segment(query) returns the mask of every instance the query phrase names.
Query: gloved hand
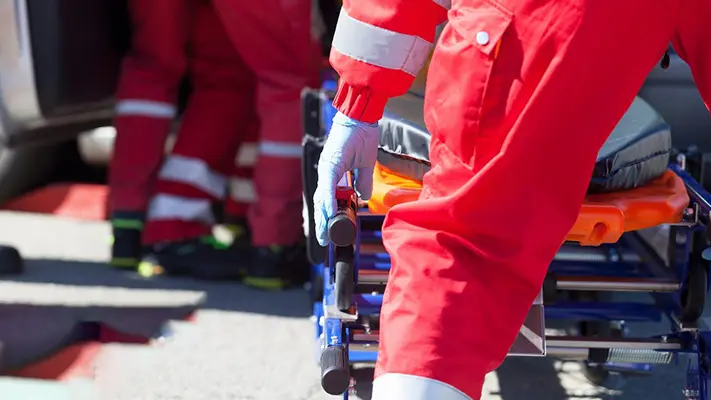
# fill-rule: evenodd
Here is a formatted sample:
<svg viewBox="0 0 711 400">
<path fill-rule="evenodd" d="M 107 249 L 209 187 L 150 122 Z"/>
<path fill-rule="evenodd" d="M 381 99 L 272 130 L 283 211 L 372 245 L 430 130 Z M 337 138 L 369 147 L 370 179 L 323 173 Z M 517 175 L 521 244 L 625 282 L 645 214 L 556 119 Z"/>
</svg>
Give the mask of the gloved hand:
<svg viewBox="0 0 711 400">
<path fill-rule="evenodd" d="M 365 200 L 369 199 L 372 193 L 374 167 L 376 163 L 379 139 L 379 132 L 377 123 L 369 124 L 354 120 L 339 112 L 334 118 L 332 127 L 320 156 L 318 167 L 318 184 L 314 196 L 314 213 L 316 234 L 320 246 L 328 246 L 328 220 L 335 215 L 337 210 L 337 204 L 335 196 L 336 188 L 346 172 L 353 171 L 355 189 L 361 199 Z"/>
</svg>

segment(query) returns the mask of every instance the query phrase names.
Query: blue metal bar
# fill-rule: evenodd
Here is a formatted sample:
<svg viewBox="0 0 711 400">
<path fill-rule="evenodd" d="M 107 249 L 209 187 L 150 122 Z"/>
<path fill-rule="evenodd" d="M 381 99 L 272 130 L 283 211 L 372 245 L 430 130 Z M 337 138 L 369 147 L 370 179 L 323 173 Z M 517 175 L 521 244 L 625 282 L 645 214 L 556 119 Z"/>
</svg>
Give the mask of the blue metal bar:
<svg viewBox="0 0 711 400">
<path fill-rule="evenodd" d="M 586 320 L 596 320 L 605 321 L 624 320 L 630 322 L 639 322 L 650 321 L 657 322 L 662 320 L 662 312 L 653 304 L 649 304 L 629 302 L 561 302 L 553 305 L 549 305 L 545 306 L 545 315 L 546 319 Z"/>
<path fill-rule="evenodd" d="M 691 201 L 699 205 L 699 218 L 706 224 L 708 224 L 711 212 L 711 194 L 699 183 L 679 165 L 675 163 L 670 163 L 669 168 L 681 178 L 686 186 L 687 192 Z"/>
<path fill-rule="evenodd" d="M 378 353 L 374 351 L 372 352 L 363 351 L 355 350 L 351 350 L 349 353 L 349 358 L 350 362 L 355 363 L 372 363 L 376 362 L 377 357 Z"/>
<path fill-rule="evenodd" d="M 360 315 L 368 315 L 379 314 L 382 306 L 383 296 L 381 295 L 361 294 L 355 295 L 355 302 L 358 306 L 358 311 Z"/>
</svg>

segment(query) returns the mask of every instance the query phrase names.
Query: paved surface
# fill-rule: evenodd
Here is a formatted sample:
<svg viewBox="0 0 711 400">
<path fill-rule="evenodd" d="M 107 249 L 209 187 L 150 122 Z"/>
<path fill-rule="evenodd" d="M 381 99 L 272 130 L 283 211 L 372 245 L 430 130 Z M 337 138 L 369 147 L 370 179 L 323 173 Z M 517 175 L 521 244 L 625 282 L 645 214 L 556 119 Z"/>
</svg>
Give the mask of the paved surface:
<svg viewBox="0 0 711 400">
<path fill-rule="evenodd" d="M 333 398 L 322 393 L 318 384 L 318 369 L 314 363 L 313 326 L 309 319 L 310 306 L 305 291 L 270 294 L 255 292 L 236 284 L 202 284 L 184 280 L 146 281 L 108 270 L 103 263 L 108 259 L 108 225 L 101 223 L 76 221 L 44 216 L 0 212 L 0 243 L 16 245 L 27 260 L 28 271 L 15 282 L 0 282 L 0 296 L 15 296 L 18 300 L 35 298 L 39 301 L 78 301 L 66 293 L 93 293 L 82 301 L 106 301 L 106 296 L 96 292 L 96 287 L 113 287 L 112 298 L 123 289 L 144 289 L 155 293 L 136 292 L 162 303 L 168 297 L 206 296 L 206 302 L 195 323 L 176 322 L 171 324 L 164 340 L 156 340 L 152 346 L 110 345 L 99 356 L 93 380 L 56 384 L 5 378 L 0 379 L 0 398 L 11 400 L 124 400 L 217 400 L 228 399 L 261 400 L 324 400 Z M 597 399 L 652 400 L 679 399 L 685 376 L 683 366 L 667 366 L 657 369 L 651 378 L 625 378 L 613 376 L 606 388 L 594 388 L 581 377 L 578 364 L 545 359 L 511 359 L 487 379 L 484 399 L 527 400 Z M 358 371 L 358 399 L 369 399 L 369 386 L 372 370 Z M 662 332 L 663 326 L 640 326 L 635 330 L 649 335 Z"/>
</svg>

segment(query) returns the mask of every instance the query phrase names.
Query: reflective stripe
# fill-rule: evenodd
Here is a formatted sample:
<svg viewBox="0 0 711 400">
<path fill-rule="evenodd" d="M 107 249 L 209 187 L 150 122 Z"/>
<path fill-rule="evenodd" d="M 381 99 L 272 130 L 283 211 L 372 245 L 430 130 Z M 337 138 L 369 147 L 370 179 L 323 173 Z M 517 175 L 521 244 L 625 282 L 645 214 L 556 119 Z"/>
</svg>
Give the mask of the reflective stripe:
<svg viewBox="0 0 711 400">
<path fill-rule="evenodd" d="M 309 236 L 310 225 L 309 223 L 310 219 L 309 212 L 307 204 L 306 197 L 304 193 L 302 193 L 302 218 L 303 222 L 302 226 L 303 228 L 304 236 L 308 238 Z"/>
<path fill-rule="evenodd" d="M 215 219 L 212 210 L 212 204 L 210 200 L 204 199 L 193 199 L 177 196 L 161 194 L 154 197 L 149 204 L 147 214 L 147 219 L 152 221 L 167 220 L 174 220 L 200 222 L 207 224 L 215 224 Z"/>
<path fill-rule="evenodd" d="M 448 10 L 451 9 L 451 0 L 433 0 L 435 3 Z"/>
<path fill-rule="evenodd" d="M 365 23 L 351 17 L 342 8 L 333 41 L 333 49 L 342 54 L 356 60 L 384 68 L 403 71 L 414 76 L 422 69 L 431 51 L 433 45 L 420 37 L 398 33 Z"/>
<path fill-rule="evenodd" d="M 258 147 L 256 143 L 243 143 L 240 147 L 237 155 L 235 161 L 236 166 L 241 167 L 252 167 L 256 165 L 258 154 Z"/>
<path fill-rule="evenodd" d="M 230 198 L 235 201 L 242 203 L 252 203 L 256 202 L 257 198 L 256 192 L 253 181 L 249 179 L 239 178 L 231 178 L 229 183 L 230 189 Z"/>
<path fill-rule="evenodd" d="M 176 107 L 172 104 L 161 102 L 146 100 L 123 100 L 118 102 L 117 102 L 115 110 L 116 115 L 122 115 L 145 116 L 159 118 L 174 118 L 176 111 Z"/>
<path fill-rule="evenodd" d="M 433 379 L 411 375 L 392 373 L 386 373 L 374 380 L 371 400 L 430 400 L 434 399 L 441 400 L 473 400 L 459 390 L 450 385 L 444 383 Z"/>
<path fill-rule="evenodd" d="M 164 164 L 159 174 L 159 179 L 187 184 L 203 191 L 218 199 L 224 198 L 227 180 L 224 176 L 211 170 L 207 164 L 202 160 L 195 158 L 191 158 L 178 155 L 171 155 Z"/>
<path fill-rule="evenodd" d="M 284 158 L 301 158 L 303 151 L 301 144 L 292 144 L 268 141 L 263 141 L 259 143 L 259 153 L 263 155 Z"/>
</svg>

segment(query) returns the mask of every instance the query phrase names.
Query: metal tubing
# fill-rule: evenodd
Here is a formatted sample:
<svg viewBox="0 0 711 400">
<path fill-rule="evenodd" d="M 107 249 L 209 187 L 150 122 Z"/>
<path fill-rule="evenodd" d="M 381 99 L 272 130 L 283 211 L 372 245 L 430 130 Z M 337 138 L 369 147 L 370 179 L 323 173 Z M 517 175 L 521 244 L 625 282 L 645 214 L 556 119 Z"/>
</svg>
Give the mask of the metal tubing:
<svg viewBox="0 0 711 400">
<path fill-rule="evenodd" d="M 699 217 L 704 222 L 709 222 L 709 217 L 711 213 L 711 194 L 700 184 L 677 164 L 675 163 L 670 163 L 669 168 L 680 177 L 681 177 L 685 184 L 690 200 L 698 204 L 699 206 Z"/>
<path fill-rule="evenodd" d="M 620 261 L 633 262 L 637 262 L 641 261 L 638 255 L 631 251 L 626 249 L 605 247 L 585 247 L 573 245 L 563 245 L 555 256 L 554 261 L 576 261 L 599 262 L 615 262 Z"/>
<path fill-rule="evenodd" d="M 682 346 L 678 341 L 665 341 L 657 339 L 629 338 L 583 338 L 572 336 L 547 336 L 546 341 L 547 347 L 556 348 L 579 348 L 586 349 L 601 348 L 605 349 L 610 348 L 642 349 L 657 350 L 680 350 Z M 378 342 L 379 335 L 379 331 L 375 330 L 368 332 L 356 329 L 352 331 L 352 341 L 351 346 L 355 343 L 363 343 L 374 344 Z"/>
<path fill-rule="evenodd" d="M 561 290 L 582 291 L 600 291 L 623 292 L 677 292 L 680 288 L 680 284 L 675 281 L 667 279 L 647 278 L 611 277 L 556 277 L 557 289 Z"/>
<path fill-rule="evenodd" d="M 677 342 L 667 342 L 651 339 L 628 339 L 606 338 L 591 338 L 581 339 L 574 337 L 546 337 L 546 355 L 559 358 L 579 360 L 587 360 L 589 357 L 589 349 L 623 349 L 638 350 L 661 351 L 677 351 L 681 349 L 681 344 Z M 353 335 L 353 342 L 349 343 L 349 349 L 353 351 L 374 352 L 378 351 L 378 333 L 357 333 L 360 331 L 355 331 Z"/>
<path fill-rule="evenodd" d="M 679 350 L 682 348 L 681 343 L 674 341 L 664 341 L 657 339 L 627 338 L 595 338 L 589 337 L 581 340 L 579 337 L 557 336 L 550 336 L 546 338 L 546 346 L 555 347 L 582 348 L 591 349 L 612 349 L 610 348 L 625 349 L 670 350 Z"/>
<path fill-rule="evenodd" d="M 680 284 L 672 279 L 616 277 L 571 277 L 560 276 L 556 278 L 557 289 L 561 290 L 578 291 L 598 291 L 621 292 L 676 292 L 680 290 Z M 387 283 L 389 271 L 385 270 L 363 270 L 359 270 L 358 283 L 376 285 L 383 285 Z"/>
</svg>

